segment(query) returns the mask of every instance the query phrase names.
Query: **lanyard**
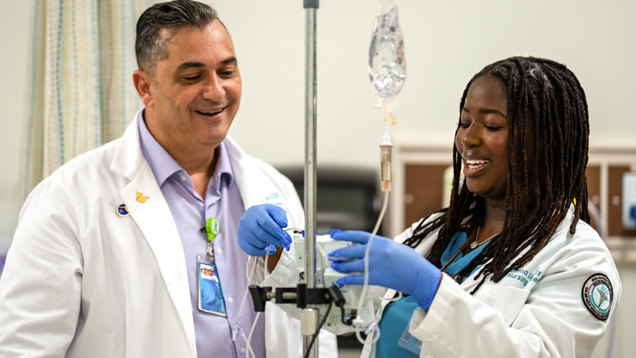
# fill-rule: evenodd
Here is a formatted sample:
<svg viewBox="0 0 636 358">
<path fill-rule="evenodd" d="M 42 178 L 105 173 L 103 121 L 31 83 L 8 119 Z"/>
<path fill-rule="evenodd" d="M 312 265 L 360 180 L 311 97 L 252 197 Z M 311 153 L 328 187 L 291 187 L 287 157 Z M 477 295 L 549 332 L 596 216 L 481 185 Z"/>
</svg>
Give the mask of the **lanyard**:
<svg viewBox="0 0 636 358">
<path fill-rule="evenodd" d="M 202 233 L 204 230 L 207 234 L 207 261 L 214 264 L 215 263 L 214 252 L 214 240 L 217 235 L 220 231 L 220 222 L 216 217 L 212 217 L 207 219 L 205 227 L 201 229 Z"/>
</svg>

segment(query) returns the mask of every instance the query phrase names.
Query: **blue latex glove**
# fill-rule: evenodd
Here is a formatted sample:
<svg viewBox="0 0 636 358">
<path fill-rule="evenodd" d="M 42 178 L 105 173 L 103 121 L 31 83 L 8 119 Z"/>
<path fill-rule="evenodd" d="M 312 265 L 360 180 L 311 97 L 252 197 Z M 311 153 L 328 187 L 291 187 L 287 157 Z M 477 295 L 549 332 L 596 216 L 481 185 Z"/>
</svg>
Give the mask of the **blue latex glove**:
<svg viewBox="0 0 636 358">
<path fill-rule="evenodd" d="M 282 229 L 288 225 L 285 210 L 277 206 L 269 204 L 263 204 L 250 207 L 240 218 L 238 229 L 238 246 L 250 256 L 264 256 L 269 253 L 271 255 L 277 252 L 274 246 L 267 250 L 271 245 L 282 247 L 289 251 L 292 240 L 289 234 Z"/>
<path fill-rule="evenodd" d="M 369 284 L 387 287 L 414 297 L 421 308 L 428 309 L 433 301 L 441 276 L 441 271 L 412 248 L 381 236 L 376 236 L 373 240 L 369 256 Z M 335 270 L 342 273 L 362 273 L 343 277 L 335 281 L 339 284 L 355 284 L 360 285 L 364 284 L 364 257 L 367 243 L 372 234 L 366 232 L 358 231 L 345 231 L 333 230 L 331 237 L 336 240 L 356 242 L 362 244 L 335 250 L 327 255 L 335 260 L 330 266 Z"/>
</svg>

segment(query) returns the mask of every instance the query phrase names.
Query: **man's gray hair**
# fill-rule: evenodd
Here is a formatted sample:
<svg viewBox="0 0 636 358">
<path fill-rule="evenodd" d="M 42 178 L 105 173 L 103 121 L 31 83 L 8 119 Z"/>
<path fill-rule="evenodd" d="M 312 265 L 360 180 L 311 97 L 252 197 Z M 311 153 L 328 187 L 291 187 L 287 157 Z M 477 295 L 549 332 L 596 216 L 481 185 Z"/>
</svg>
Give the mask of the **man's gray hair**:
<svg viewBox="0 0 636 358">
<path fill-rule="evenodd" d="M 155 71 L 157 62 L 168 58 L 168 53 L 165 47 L 164 43 L 173 38 L 181 28 L 192 28 L 203 29 L 216 20 L 220 22 L 216 10 L 208 5 L 196 1 L 188 0 L 177 0 L 163 3 L 158 3 L 145 10 L 140 17 L 137 23 L 135 48 L 137 61 L 139 69 L 153 76 Z M 164 39 L 161 33 L 165 28 L 172 31 L 168 37 Z"/>
</svg>

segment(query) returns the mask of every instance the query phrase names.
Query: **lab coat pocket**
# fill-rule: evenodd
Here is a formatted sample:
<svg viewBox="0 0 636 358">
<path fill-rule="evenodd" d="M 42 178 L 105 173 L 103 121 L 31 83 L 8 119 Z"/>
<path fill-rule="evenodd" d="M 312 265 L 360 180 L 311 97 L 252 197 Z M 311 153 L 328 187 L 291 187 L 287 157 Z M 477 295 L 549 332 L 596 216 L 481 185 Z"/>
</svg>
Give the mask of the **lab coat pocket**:
<svg viewBox="0 0 636 358">
<path fill-rule="evenodd" d="M 512 287 L 489 285 L 484 285 L 475 295 L 476 298 L 492 307 L 501 313 L 504 319 L 506 325 L 510 326 L 516 318 L 523 307 L 530 292 L 528 290 Z"/>
</svg>

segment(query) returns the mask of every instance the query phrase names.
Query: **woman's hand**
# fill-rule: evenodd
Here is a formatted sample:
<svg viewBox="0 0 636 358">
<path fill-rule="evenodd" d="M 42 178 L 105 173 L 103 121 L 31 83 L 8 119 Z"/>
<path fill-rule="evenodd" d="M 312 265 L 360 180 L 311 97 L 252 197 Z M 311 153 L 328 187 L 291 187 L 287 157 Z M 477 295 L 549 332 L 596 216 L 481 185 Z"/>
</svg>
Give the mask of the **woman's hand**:
<svg viewBox="0 0 636 358">
<path fill-rule="evenodd" d="M 390 239 L 377 235 L 373 240 L 369 254 L 369 284 L 387 287 L 414 297 L 421 308 L 428 309 L 431 304 L 437 290 L 441 275 L 441 271 L 409 246 L 397 243 Z M 328 254 L 329 258 L 333 261 L 331 267 L 335 270 L 342 273 L 357 273 L 357 275 L 346 276 L 337 280 L 338 285 L 353 284 L 362 285 L 364 281 L 364 257 L 367 243 L 372 234 L 366 232 L 358 231 L 345 231 L 333 230 L 332 239 L 360 243 L 359 245 L 338 249 Z"/>
</svg>

